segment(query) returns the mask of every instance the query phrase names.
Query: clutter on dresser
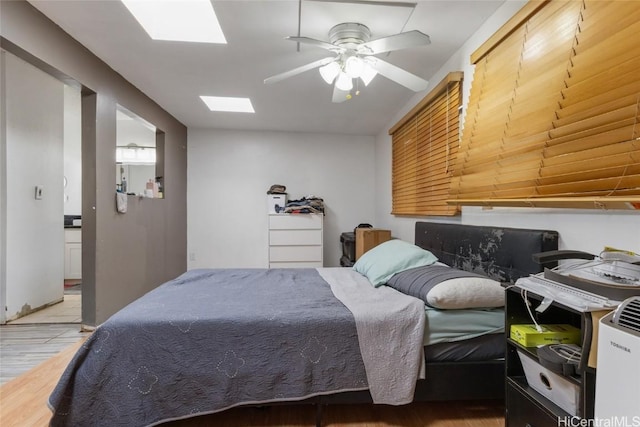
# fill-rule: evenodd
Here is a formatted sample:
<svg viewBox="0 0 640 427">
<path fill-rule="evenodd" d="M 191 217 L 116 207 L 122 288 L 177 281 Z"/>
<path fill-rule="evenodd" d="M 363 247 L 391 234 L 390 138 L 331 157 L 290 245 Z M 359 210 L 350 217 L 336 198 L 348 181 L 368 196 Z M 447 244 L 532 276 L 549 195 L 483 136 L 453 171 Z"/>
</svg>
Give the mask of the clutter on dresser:
<svg viewBox="0 0 640 427">
<path fill-rule="evenodd" d="M 268 213 L 279 213 L 284 210 L 287 202 L 287 194 L 286 193 L 282 194 L 267 194 L 267 205 Z"/>
<path fill-rule="evenodd" d="M 291 214 L 310 213 L 316 213 L 324 214 L 324 200 L 320 197 L 313 195 L 307 195 L 297 199 L 290 200 L 286 191 L 286 186 L 279 184 L 273 184 L 267 191 L 267 203 L 268 213 L 287 213 Z"/>
<path fill-rule="evenodd" d="M 286 207 L 287 199 L 286 186 L 278 184 L 273 184 L 267 191 L 267 209 L 268 213 L 280 213 Z"/>
<path fill-rule="evenodd" d="M 275 184 L 271 186 L 267 192 L 267 194 L 286 194 L 286 186 L 278 184 Z"/>
<path fill-rule="evenodd" d="M 301 214 L 309 213 L 324 214 L 324 202 L 322 198 L 312 195 L 308 195 L 299 199 L 291 200 L 287 201 L 285 208 L 282 212 L 287 213 L 298 214 L 303 213 Z"/>
</svg>

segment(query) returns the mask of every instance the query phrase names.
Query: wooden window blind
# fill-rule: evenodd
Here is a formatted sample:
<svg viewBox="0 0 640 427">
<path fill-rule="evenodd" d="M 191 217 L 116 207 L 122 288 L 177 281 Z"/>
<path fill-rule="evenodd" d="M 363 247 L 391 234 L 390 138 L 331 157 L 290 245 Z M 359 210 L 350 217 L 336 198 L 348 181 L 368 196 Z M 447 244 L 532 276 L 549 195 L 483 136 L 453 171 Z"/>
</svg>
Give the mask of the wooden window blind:
<svg viewBox="0 0 640 427">
<path fill-rule="evenodd" d="M 392 215 L 436 215 L 449 216 L 457 214 L 459 210 L 457 206 L 447 204 L 452 168 L 458 151 L 459 141 L 459 108 L 461 104 L 461 90 L 462 72 L 455 72 L 450 74 L 415 107 L 388 132 L 392 137 Z"/>
<path fill-rule="evenodd" d="M 529 12 L 516 17 L 522 21 L 508 24 L 508 33 L 497 39 L 497 44 L 482 47 L 482 52 L 471 55 L 476 65 L 460 149 L 452 182 L 451 203 L 502 206 L 556 206 L 561 207 L 640 208 L 640 74 L 640 1 L 553 1 L 531 2 L 524 8 Z"/>
</svg>

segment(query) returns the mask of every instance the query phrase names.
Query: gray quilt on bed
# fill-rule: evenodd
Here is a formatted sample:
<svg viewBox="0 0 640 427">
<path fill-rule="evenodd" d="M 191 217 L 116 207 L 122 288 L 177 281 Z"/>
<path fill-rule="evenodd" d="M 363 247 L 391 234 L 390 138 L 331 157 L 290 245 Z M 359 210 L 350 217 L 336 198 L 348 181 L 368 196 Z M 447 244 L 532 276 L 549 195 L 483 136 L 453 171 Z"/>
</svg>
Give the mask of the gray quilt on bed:
<svg viewBox="0 0 640 427">
<path fill-rule="evenodd" d="M 242 404 L 292 400 L 339 391 L 362 390 L 368 387 L 353 315 L 333 294 L 329 286 L 314 269 L 281 270 L 249 269 L 192 270 L 159 287 L 117 313 L 95 331 L 72 360 L 50 398 L 49 403 L 54 413 L 51 422 L 52 426 L 142 426 L 221 410 Z"/>
</svg>

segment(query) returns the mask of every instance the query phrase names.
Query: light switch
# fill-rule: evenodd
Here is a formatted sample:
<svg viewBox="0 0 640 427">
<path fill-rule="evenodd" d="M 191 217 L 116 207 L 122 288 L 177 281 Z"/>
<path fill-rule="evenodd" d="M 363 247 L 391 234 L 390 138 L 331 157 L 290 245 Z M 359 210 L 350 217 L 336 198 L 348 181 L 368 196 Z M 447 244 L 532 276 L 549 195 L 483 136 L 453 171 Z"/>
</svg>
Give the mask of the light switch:
<svg viewBox="0 0 640 427">
<path fill-rule="evenodd" d="M 44 192 L 43 186 L 39 185 L 38 184 L 35 188 L 35 199 L 37 200 L 41 200 L 43 197 L 43 190 Z"/>
</svg>

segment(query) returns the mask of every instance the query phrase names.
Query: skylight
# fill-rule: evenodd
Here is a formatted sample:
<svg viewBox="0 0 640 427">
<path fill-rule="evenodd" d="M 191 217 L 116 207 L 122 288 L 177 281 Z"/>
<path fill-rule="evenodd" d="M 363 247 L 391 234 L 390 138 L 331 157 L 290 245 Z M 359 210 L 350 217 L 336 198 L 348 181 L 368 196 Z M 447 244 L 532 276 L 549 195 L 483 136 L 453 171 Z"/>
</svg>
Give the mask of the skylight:
<svg viewBox="0 0 640 427">
<path fill-rule="evenodd" d="M 226 44 L 226 40 L 219 23 L 210 0 L 121 0 L 123 3 L 152 39 L 157 40 L 182 41 Z"/>
<path fill-rule="evenodd" d="M 212 111 L 235 112 L 255 113 L 254 109 L 249 98 L 224 97 L 208 96 L 200 96 L 201 98 L 209 108 Z"/>
</svg>

